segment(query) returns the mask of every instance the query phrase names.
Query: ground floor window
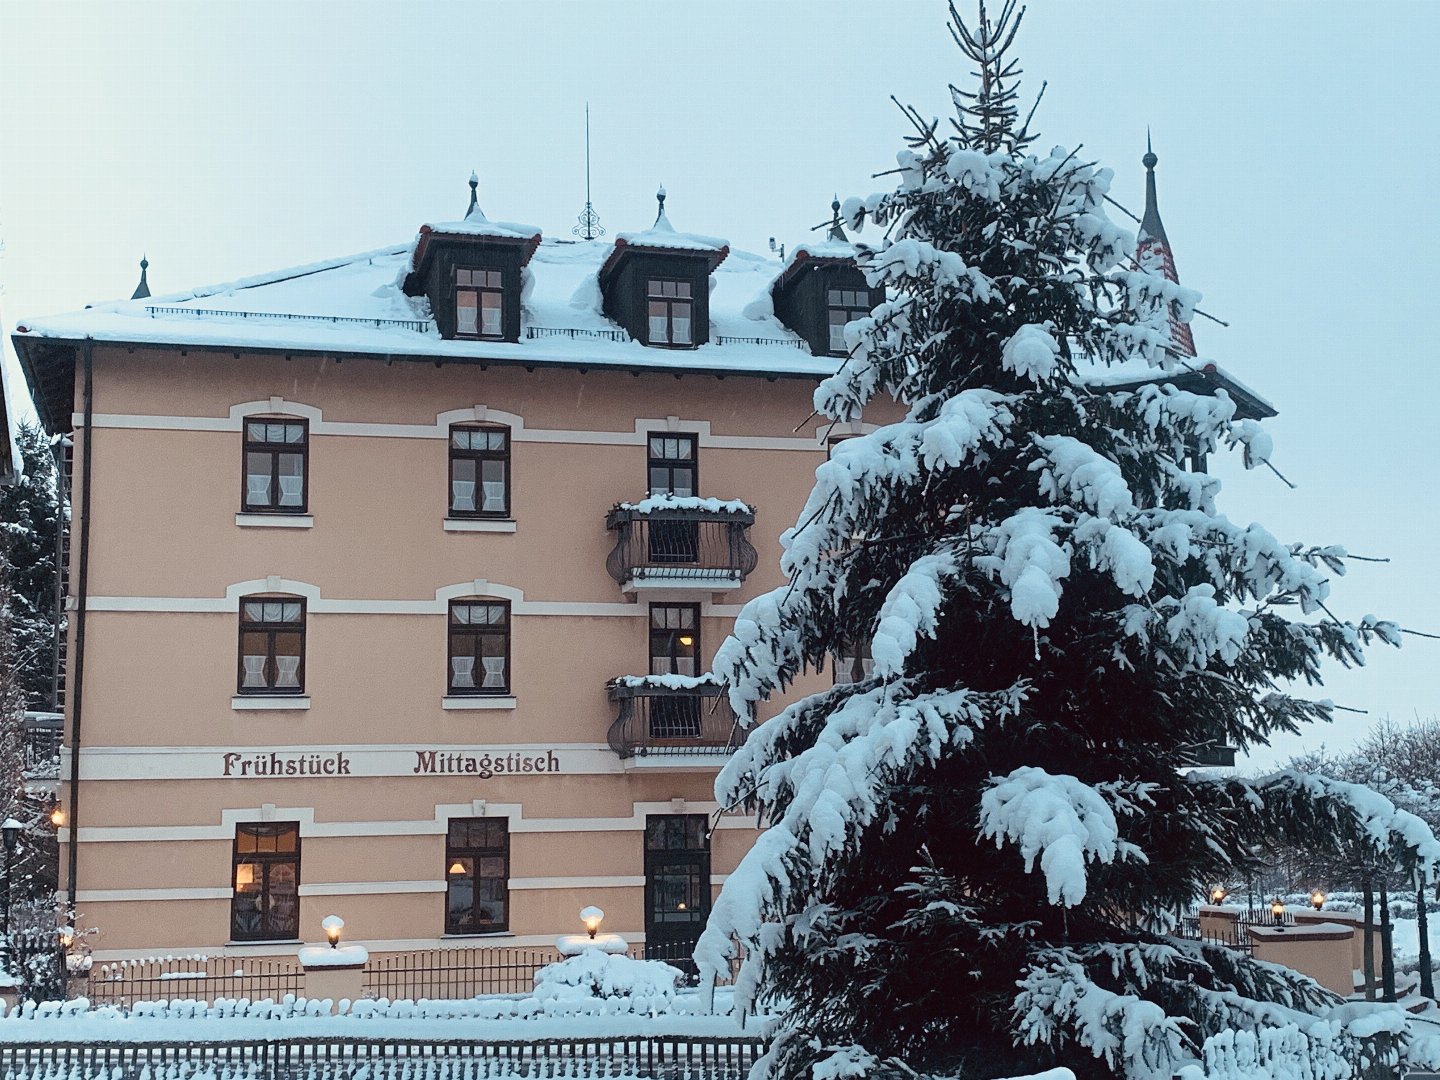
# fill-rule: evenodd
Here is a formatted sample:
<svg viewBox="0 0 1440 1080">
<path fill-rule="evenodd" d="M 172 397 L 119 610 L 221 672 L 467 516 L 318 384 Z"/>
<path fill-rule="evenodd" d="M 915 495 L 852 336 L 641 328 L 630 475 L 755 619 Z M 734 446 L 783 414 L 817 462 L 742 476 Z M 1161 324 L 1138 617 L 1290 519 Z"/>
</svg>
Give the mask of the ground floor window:
<svg viewBox="0 0 1440 1080">
<path fill-rule="evenodd" d="M 450 819 L 446 845 L 446 895 L 445 934 L 471 934 L 508 930 L 509 820 L 497 818 Z"/>
<path fill-rule="evenodd" d="M 298 890 L 300 875 L 300 843 L 298 822 L 246 823 L 237 825 L 232 860 L 232 884 L 233 888 L 231 939 L 237 941 L 294 940 L 299 938 Z"/>
</svg>

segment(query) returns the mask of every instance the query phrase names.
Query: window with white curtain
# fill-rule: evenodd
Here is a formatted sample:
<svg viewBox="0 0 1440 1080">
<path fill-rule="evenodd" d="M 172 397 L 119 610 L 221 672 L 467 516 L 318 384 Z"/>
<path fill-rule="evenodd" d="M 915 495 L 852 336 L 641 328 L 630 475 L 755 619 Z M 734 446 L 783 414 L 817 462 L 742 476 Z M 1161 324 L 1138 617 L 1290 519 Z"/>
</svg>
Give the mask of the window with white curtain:
<svg viewBox="0 0 1440 1080">
<path fill-rule="evenodd" d="M 510 433 L 507 427 L 493 425 L 461 424 L 450 427 L 449 454 L 449 470 L 450 480 L 449 513 L 450 517 L 508 517 L 510 513 Z"/>
<path fill-rule="evenodd" d="M 468 599 L 454 601 L 450 604 L 447 690 L 450 695 L 508 695 L 511 689 L 510 674 L 510 607 L 508 602 L 491 600 Z"/>
<path fill-rule="evenodd" d="M 245 417 L 244 424 L 242 511 L 248 513 L 304 514 L 307 510 L 308 440 L 308 421 L 281 417 Z"/>
<path fill-rule="evenodd" d="M 246 596 L 240 602 L 239 667 L 238 694 L 300 695 L 304 690 L 305 604 L 304 598 L 281 596 Z"/>
</svg>

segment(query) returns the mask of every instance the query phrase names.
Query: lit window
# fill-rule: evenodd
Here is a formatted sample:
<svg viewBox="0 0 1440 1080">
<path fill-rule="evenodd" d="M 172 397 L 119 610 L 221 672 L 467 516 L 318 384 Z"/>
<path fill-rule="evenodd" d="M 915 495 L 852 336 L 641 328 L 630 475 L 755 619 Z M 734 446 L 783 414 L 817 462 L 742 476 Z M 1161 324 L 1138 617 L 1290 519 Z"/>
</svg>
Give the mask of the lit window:
<svg viewBox="0 0 1440 1080">
<path fill-rule="evenodd" d="M 232 857 L 232 888 L 231 941 L 294 940 L 299 937 L 299 907 L 298 902 L 300 843 L 298 822 L 250 823 L 237 825 Z"/>
<path fill-rule="evenodd" d="M 506 517 L 510 509 L 510 438 L 508 428 L 471 425 L 451 426 L 449 455 L 450 485 L 449 514 L 458 517 Z"/>
<path fill-rule="evenodd" d="M 510 607 L 507 601 L 463 600 L 451 602 L 449 613 L 448 694 L 453 695 L 507 695 L 510 691 Z"/>
<path fill-rule="evenodd" d="M 495 270 L 456 268 L 455 292 L 457 321 L 456 332 L 457 336 L 503 339 L 503 306 L 504 298 L 503 271 Z"/>
<path fill-rule="evenodd" d="M 693 342 L 692 327 L 692 286 L 690 282 L 668 279 L 650 279 L 648 283 L 648 345 L 690 346 Z"/>
<path fill-rule="evenodd" d="M 240 599 L 239 694 L 300 695 L 304 688 L 305 603 L 302 598 L 249 596 Z"/>
<path fill-rule="evenodd" d="M 650 674 L 655 675 L 675 674 L 695 677 L 699 671 L 700 642 L 699 633 L 699 607 L 692 604 L 656 604 L 650 606 Z M 651 739 L 695 739 L 701 735 L 700 699 L 693 694 L 672 696 L 657 695 L 650 700 L 649 722 Z"/>
<path fill-rule="evenodd" d="M 487 933 L 508 930 L 509 837 L 507 820 L 498 818 L 450 819 L 448 826 L 445 856 L 446 903 L 445 934 Z"/>
<path fill-rule="evenodd" d="M 872 310 L 868 290 L 840 289 L 832 288 L 827 290 L 827 310 L 829 341 L 829 352 L 842 355 L 849 353 L 845 342 L 844 329 L 849 322 L 868 316 Z"/>
<path fill-rule="evenodd" d="M 244 422 L 244 488 L 242 494 L 242 511 L 247 512 L 270 513 L 305 513 L 307 501 L 308 422 L 303 420 L 247 417 Z"/>
</svg>

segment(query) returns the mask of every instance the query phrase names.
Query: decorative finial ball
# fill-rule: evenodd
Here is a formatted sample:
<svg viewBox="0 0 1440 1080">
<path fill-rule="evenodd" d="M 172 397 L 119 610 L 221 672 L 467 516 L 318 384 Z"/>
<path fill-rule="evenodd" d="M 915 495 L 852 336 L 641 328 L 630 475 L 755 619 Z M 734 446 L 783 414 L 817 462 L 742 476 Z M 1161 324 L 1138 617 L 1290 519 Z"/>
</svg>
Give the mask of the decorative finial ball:
<svg viewBox="0 0 1440 1080">
<path fill-rule="evenodd" d="M 1142 158 L 1142 164 L 1148 169 L 1154 169 L 1158 162 L 1158 157 L 1151 151 L 1147 151 Z"/>
<path fill-rule="evenodd" d="M 841 205 L 837 197 L 832 199 L 831 208 L 833 213 L 838 213 L 840 209 Z"/>
<path fill-rule="evenodd" d="M 658 187 L 657 194 L 657 199 L 663 202 L 667 194 L 666 190 L 663 184 Z"/>
<path fill-rule="evenodd" d="M 478 174 L 473 170 L 469 178 L 469 183 L 472 188 L 478 186 Z"/>
<path fill-rule="evenodd" d="M 148 269 L 148 258 L 142 256 L 142 260 L 140 262 L 140 266 L 142 270 Z"/>
</svg>

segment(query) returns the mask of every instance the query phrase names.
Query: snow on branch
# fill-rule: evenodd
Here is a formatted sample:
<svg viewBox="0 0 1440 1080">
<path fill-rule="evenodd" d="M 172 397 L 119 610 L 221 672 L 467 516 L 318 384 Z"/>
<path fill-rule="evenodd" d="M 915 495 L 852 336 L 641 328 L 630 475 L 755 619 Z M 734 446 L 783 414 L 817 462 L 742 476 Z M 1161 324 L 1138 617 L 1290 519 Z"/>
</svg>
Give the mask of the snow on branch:
<svg viewBox="0 0 1440 1080">
<path fill-rule="evenodd" d="M 1099 791 L 1070 775 L 1053 775 L 1035 767 L 1022 767 L 1001 778 L 994 778 L 979 800 L 981 833 L 1000 847 L 1007 841 L 1018 845 L 1027 873 L 1032 872 L 1037 854 L 1046 880 L 1049 903 L 1071 908 L 1083 901 L 1087 887 L 1085 865 L 1087 861 L 1112 862 L 1117 858 L 1146 859 L 1137 847 L 1120 839 L 1115 814 Z"/>
<path fill-rule="evenodd" d="M 1067 502 L 1102 518 L 1122 521 L 1135 510 L 1133 498 L 1117 464 L 1071 435 L 1035 436 L 1034 442 L 1047 456 L 1030 464 L 1030 470 L 1040 472 L 1039 487 L 1042 495 L 1059 502 Z"/>
<path fill-rule="evenodd" d="M 976 558 L 972 561 L 980 569 L 999 576 L 1001 582 L 1009 588 L 1012 613 L 1016 620 L 1033 628 L 1047 627 L 1058 612 L 1061 593 L 1060 581 L 1070 574 L 1070 554 L 1055 541 L 1055 530 L 1063 524 L 1060 519 L 1037 508 L 1027 507 L 1019 511 L 988 532 L 987 541 L 993 548 L 993 554 Z"/>
<path fill-rule="evenodd" d="M 1389 798 L 1365 786 L 1293 770 L 1283 770 L 1253 780 L 1192 773 L 1187 781 L 1198 788 L 1210 788 L 1233 805 L 1265 813 L 1274 831 L 1313 848 L 1359 846 L 1359 857 L 1370 862 L 1434 876 L 1440 868 L 1440 842 L 1422 818 L 1396 807 Z"/>
<path fill-rule="evenodd" d="M 917 559 L 891 589 L 880 609 L 877 628 L 871 646 L 875 676 L 887 678 L 902 674 L 906 662 L 917 646 L 920 637 L 933 637 L 937 626 L 937 614 L 944 600 L 943 583 L 958 572 L 957 559 L 947 554 L 930 554 Z"/>
</svg>

